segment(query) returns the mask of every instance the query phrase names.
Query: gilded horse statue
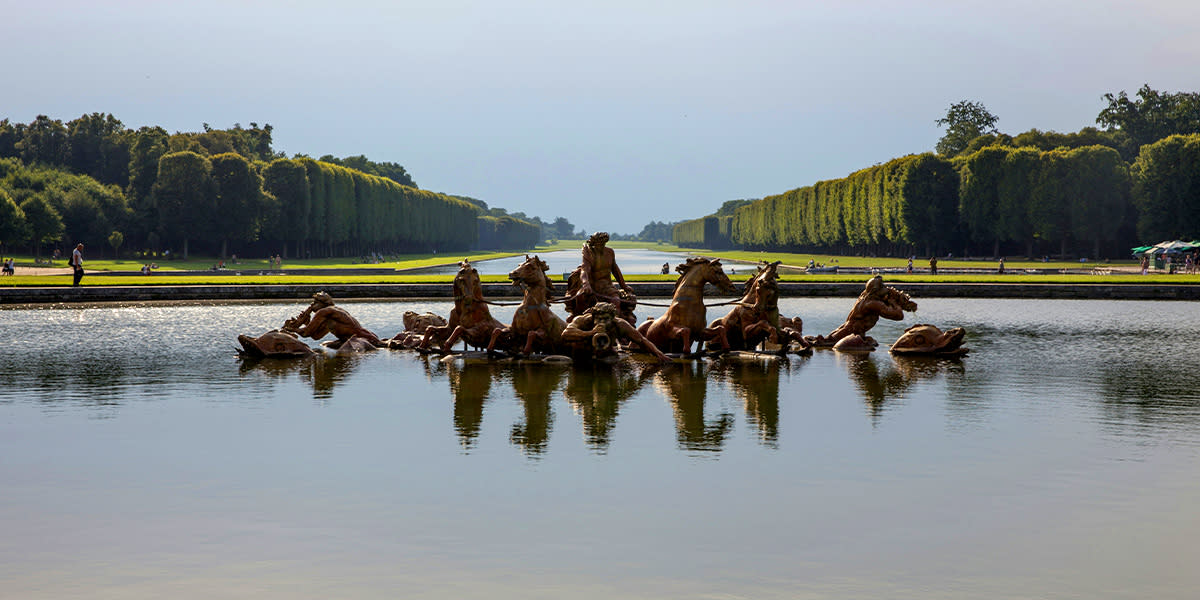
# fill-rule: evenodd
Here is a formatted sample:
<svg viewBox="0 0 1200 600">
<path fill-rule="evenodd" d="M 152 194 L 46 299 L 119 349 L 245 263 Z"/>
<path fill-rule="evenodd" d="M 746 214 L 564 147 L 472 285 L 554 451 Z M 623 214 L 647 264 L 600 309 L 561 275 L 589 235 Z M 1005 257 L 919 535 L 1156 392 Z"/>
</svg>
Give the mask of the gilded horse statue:
<svg viewBox="0 0 1200 600">
<path fill-rule="evenodd" d="M 504 328 L 504 324 L 493 318 L 483 297 L 479 274 L 465 258 L 460 264 L 460 268 L 453 281 L 454 305 L 446 325 L 427 328 L 420 349 L 427 349 L 433 340 L 445 340 L 440 344 L 443 351 L 450 349 L 460 338 L 478 349 L 488 345 L 495 330 Z"/>
<path fill-rule="evenodd" d="M 532 256 L 526 255 L 525 261 L 507 275 L 512 281 L 523 289 L 523 300 L 514 314 L 511 326 L 493 331 L 487 347 L 489 353 L 494 351 L 497 343 L 502 337 L 511 340 L 513 350 L 521 344 L 521 352 L 527 355 L 532 353 L 534 347 L 555 352 L 561 345 L 562 333 L 566 327 L 566 322 L 550 309 L 550 297 L 554 289 L 552 281 L 547 275 L 548 265 L 536 255 Z"/>
<path fill-rule="evenodd" d="M 662 351 L 689 353 L 693 341 L 714 340 L 719 349 L 728 350 L 729 346 L 724 325 L 706 326 L 706 309 L 703 302 L 703 290 L 706 283 L 711 283 L 725 293 L 737 293 L 732 283 L 723 270 L 719 259 L 692 257 L 675 268 L 681 275 L 676 282 L 671 303 L 665 314 L 653 320 L 647 320 L 638 327 L 638 331 Z"/>
</svg>

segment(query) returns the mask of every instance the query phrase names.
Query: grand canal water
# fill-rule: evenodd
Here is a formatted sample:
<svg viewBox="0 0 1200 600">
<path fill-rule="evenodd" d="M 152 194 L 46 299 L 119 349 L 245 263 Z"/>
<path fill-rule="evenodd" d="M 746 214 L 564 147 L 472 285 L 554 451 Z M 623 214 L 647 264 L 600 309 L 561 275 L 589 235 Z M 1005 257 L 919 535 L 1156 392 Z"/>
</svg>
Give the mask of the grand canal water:
<svg viewBox="0 0 1200 600">
<path fill-rule="evenodd" d="M 673 274 L 675 265 L 683 262 L 687 255 L 680 253 L 673 253 L 644 249 L 615 249 L 614 253 L 623 274 L 659 274 L 664 263 L 668 263 Z M 563 274 L 568 274 L 580 264 L 580 252 L 576 250 L 545 252 L 538 255 L 549 267 L 548 273 L 557 280 Z M 505 275 L 521 263 L 521 259 L 504 258 L 471 263 L 481 275 Z M 416 274 L 455 274 L 458 270 L 458 264 L 409 270 L 405 272 Z M 728 274 L 732 269 L 740 273 L 754 272 L 755 266 L 746 264 L 740 265 L 734 263 L 725 269 Z"/>
<path fill-rule="evenodd" d="M 296 362 L 240 363 L 232 349 L 237 333 L 265 331 L 302 308 L 297 304 L 0 310 L 0 598 L 808 598 L 1191 598 L 1200 586 L 1200 518 L 1200 390 L 1195 383 L 1200 317 L 1190 302 L 920 300 L 921 310 L 904 324 L 880 323 L 875 336 L 889 342 L 914 321 L 965 326 L 972 354 L 960 361 L 902 360 L 881 352 L 863 357 L 824 352 L 782 363 L 703 363 L 658 367 L 633 362 L 612 368 L 453 366 L 403 351 Z M 788 299 L 782 312 L 803 315 L 809 333 L 828 332 L 844 317 L 851 299 Z M 448 311 L 442 303 L 347 303 L 362 322 L 379 333 L 396 333 L 404 309 Z"/>
</svg>

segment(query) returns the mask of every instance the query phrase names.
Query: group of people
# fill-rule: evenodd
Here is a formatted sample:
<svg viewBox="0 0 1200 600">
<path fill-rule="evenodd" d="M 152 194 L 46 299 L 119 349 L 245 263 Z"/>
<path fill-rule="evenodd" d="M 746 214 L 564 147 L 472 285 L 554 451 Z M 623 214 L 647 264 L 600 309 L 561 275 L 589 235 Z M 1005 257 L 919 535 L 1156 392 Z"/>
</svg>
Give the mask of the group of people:
<svg viewBox="0 0 1200 600">
<path fill-rule="evenodd" d="M 1182 257 L 1165 254 L 1161 257 L 1164 270 L 1169 274 L 1173 274 L 1180 272 L 1187 274 L 1196 274 L 1200 269 L 1200 252 L 1190 252 L 1182 255 Z M 1149 272 L 1151 264 L 1151 259 L 1149 255 L 1143 254 L 1140 262 L 1141 274 L 1146 276 Z M 1182 264 L 1182 266 L 1176 266 Z"/>
<path fill-rule="evenodd" d="M 82 243 L 78 243 L 72 253 L 69 263 L 73 271 L 73 287 L 78 287 L 84 274 L 82 253 L 84 246 Z M 10 276 L 15 275 L 15 260 L 11 257 L 4 260 L 0 270 L 0 274 Z M 54 255 L 57 259 L 60 251 L 56 249 Z"/>
</svg>

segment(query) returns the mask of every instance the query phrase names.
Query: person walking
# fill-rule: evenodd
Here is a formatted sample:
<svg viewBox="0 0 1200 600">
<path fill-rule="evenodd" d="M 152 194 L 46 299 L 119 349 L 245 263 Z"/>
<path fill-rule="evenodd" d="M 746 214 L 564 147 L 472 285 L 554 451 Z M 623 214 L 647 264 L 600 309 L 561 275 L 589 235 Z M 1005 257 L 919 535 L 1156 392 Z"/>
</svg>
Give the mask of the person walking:
<svg viewBox="0 0 1200 600">
<path fill-rule="evenodd" d="M 913 258 L 911 255 L 908 259 L 907 264 L 907 274 L 912 274 L 913 272 Z"/>
<path fill-rule="evenodd" d="M 73 269 L 73 287 L 78 287 L 84 274 L 83 266 L 82 251 L 85 245 L 81 242 L 76 245 L 76 246 L 72 253 L 70 264 Z"/>
</svg>

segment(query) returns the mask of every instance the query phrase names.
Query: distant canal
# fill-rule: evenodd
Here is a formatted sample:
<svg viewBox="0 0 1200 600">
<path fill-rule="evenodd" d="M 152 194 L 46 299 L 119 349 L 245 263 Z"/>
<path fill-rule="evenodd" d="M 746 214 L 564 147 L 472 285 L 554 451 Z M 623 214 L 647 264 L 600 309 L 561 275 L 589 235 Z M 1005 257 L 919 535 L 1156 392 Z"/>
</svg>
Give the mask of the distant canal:
<svg viewBox="0 0 1200 600">
<path fill-rule="evenodd" d="M 904 323 L 881 322 L 872 333 L 886 343 L 916 321 L 966 328 L 971 355 L 960 361 L 819 353 L 782 362 L 703 361 L 662 367 L 631 360 L 612 367 L 458 365 L 400 350 L 298 361 L 241 362 L 233 352 L 236 334 L 264 332 L 302 309 L 298 303 L 0 310 L 0 597 L 7 598 L 578 598 L 1191 598 L 1200 587 L 1200 518 L 1200 394 L 1192 348 L 1200 335 L 1200 314 L 1190 302 L 917 299 L 921 309 Z M 448 312 L 448 303 L 345 303 L 364 325 L 386 336 L 399 332 L 404 310 Z M 803 316 L 808 333 L 826 333 L 840 323 L 854 300 L 790 298 L 780 302 L 783 314 Z M 508 322 L 513 308 L 495 308 L 495 316 Z M 651 254 L 630 271 L 663 261 Z"/>
<path fill-rule="evenodd" d="M 623 274 L 660 274 L 664 264 L 669 264 L 671 273 L 675 274 L 674 267 L 686 259 L 686 254 L 642 249 L 615 249 L 616 260 Z M 537 255 L 550 266 L 548 273 L 557 280 L 564 274 L 568 274 L 581 264 L 581 250 L 545 252 Z M 513 257 L 481 261 L 472 263 L 480 274 L 505 275 L 521 263 L 522 258 Z M 405 273 L 428 274 L 452 274 L 458 272 L 458 265 L 445 266 L 411 270 Z M 724 271 L 750 272 L 755 268 L 748 264 L 728 263 L 729 265 Z"/>
</svg>

